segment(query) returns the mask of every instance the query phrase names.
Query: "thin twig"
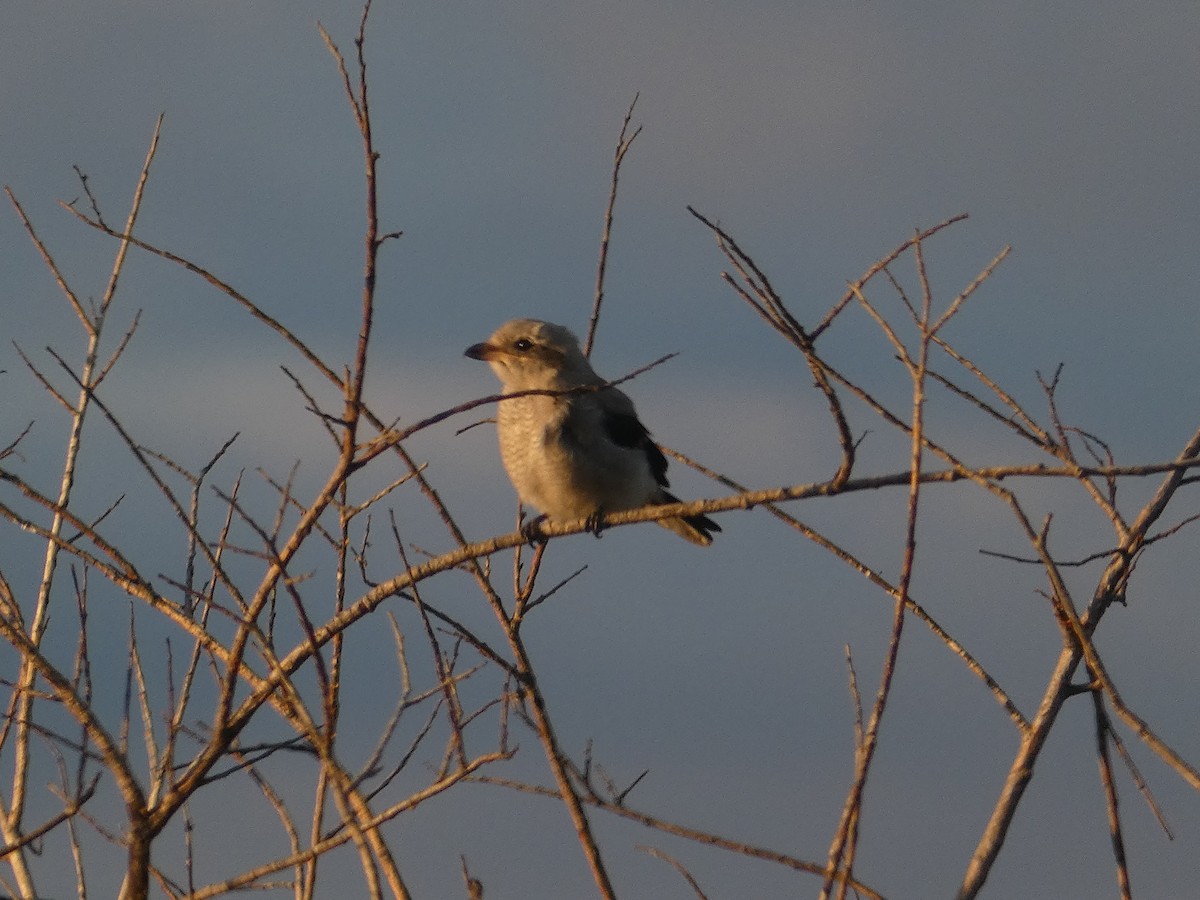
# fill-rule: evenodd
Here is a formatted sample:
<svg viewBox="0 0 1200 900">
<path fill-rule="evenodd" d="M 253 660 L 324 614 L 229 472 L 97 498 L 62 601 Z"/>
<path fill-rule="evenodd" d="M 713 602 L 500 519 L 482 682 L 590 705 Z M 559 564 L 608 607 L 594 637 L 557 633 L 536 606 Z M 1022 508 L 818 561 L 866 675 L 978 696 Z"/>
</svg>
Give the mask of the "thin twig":
<svg viewBox="0 0 1200 900">
<path fill-rule="evenodd" d="M 609 245 L 617 195 L 620 170 L 625 156 L 634 141 L 642 131 L 642 126 L 638 126 L 630 135 L 628 131 L 639 94 L 635 94 L 626 112 L 619 135 L 611 172 L 610 190 L 604 217 L 592 310 L 583 351 L 585 356 L 590 356 L 600 315 L 604 294 L 604 286 Z"/>
<path fill-rule="evenodd" d="M 1132 895 L 1127 861 L 1119 811 L 1119 802 L 1108 747 L 1108 737 L 1111 730 L 1111 725 L 1104 707 L 1102 694 L 1092 690 L 1091 695 L 1093 703 L 1098 765 L 1106 802 L 1106 808 L 1114 859 L 1116 866 L 1118 887 L 1122 900 L 1132 900 Z"/>
</svg>

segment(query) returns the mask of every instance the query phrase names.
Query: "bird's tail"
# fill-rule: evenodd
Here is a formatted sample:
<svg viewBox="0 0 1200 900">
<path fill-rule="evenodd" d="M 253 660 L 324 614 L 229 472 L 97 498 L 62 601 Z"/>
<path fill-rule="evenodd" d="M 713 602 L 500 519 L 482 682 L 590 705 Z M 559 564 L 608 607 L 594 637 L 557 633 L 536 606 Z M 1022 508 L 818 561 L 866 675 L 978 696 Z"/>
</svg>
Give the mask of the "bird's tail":
<svg viewBox="0 0 1200 900">
<path fill-rule="evenodd" d="M 712 533 L 721 531 L 721 527 L 706 515 L 695 515 L 658 520 L 658 524 L 672 531 L 693 543 L 703 546 L 709 546 L 713 540 Z M 656 501 L 663 504 L 682 502 L 668 491 L 661 489 Z"/>
</svg>

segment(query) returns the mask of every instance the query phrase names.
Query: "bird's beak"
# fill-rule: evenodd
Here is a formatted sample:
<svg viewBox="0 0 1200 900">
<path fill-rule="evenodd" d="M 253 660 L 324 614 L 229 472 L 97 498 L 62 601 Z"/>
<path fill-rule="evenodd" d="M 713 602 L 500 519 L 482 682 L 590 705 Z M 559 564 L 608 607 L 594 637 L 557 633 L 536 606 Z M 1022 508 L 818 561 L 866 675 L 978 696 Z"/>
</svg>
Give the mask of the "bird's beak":
<svg viewBox="0 0 1200 900">
<path fill-rule="evenodd" d="M 499 352 L 498 348 L 485 342 L 475 344 L 469 347 L 464 351 L 464 355 L 470 358 L 483 361 L 488 361 L 496 357 Z"/>
</svg>

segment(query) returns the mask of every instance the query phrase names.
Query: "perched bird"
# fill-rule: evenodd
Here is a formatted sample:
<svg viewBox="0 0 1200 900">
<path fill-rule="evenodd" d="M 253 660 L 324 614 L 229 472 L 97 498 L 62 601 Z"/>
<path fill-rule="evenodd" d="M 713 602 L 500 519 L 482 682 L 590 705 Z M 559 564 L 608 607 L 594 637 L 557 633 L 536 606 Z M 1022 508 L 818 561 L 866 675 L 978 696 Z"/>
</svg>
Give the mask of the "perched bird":
<svg viewBox="0 0 1200 900">
<path fill-rule="evenodd" d="M 527 390 L 567 391 L 591 386 L 598 389 L 573 393 L 530 395 L 501 401 L 498 405 L 498 437 L 502 460 L 521 501 L 551 519 L 564 521 L 588 517 L 596 522 L 602 514 L 656 504 L 676 503 L 680 500 L 667 491 L 667 461 L 638 418 L 631 399 L 596 374 L 582 352 L 577 338 L 566 327 L 533 319 L 515 319 L 501 326 L 487 341 L 467 348 L 465 356 L 488 362 L 508 395 Z M 708 545 L 720 527 L 705 515 L 661 519 L 658 523 L 696 544 Z"/>
</svg>

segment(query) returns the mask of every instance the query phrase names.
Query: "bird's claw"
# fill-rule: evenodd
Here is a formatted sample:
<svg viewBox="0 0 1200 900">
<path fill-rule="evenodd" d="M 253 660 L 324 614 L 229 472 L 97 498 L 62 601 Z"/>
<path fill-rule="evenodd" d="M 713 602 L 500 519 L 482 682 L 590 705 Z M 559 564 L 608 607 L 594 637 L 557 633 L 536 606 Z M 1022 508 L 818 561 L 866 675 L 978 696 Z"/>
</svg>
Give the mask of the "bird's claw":
<svg viewBox="0 0 1200 900">
<path fill-rule="evenodd" d="M 587 517 L 585 530 L 593 535 L 598 539 L 602 537 L 602 532 L 605 527 L 603 521 L 604 512 L 602 508 L 598 508 L 597 510 Z"/>
<path fill-rule="evenodd" d="M 520 531 L 529 544 L 543 544 L 547 542 L 548 538 L 541 532 L 541 524 L 548 518 L 544 513 L 532 519 L 525 521 L 521 526 Z"/>
</svg>

